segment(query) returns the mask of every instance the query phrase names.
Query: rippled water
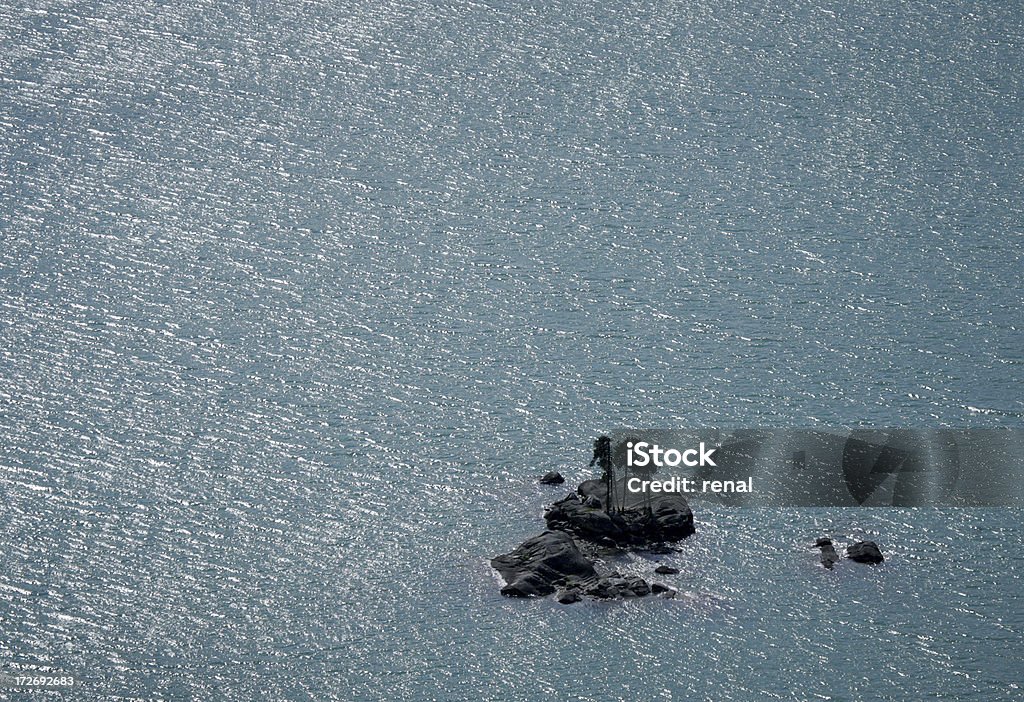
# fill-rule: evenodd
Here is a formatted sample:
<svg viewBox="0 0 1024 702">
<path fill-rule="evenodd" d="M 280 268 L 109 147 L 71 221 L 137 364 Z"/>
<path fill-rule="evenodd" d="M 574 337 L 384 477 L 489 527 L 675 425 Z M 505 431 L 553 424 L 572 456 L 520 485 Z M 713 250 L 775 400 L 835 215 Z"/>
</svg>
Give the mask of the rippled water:
<svg viewBox="0 0 1024 702">
<path fill-rule="evenodd" d="M 0 14 L 0 661 L 46 663 L 81 675 L 78 697 L 458 700 L 766 698 L 905 699 L 933 689 L 951 697 L 1017 697 L 1023 632 L 1019 511 L 734 511 L 695 504 L 698 532 L 679 556 L 685 600 L 571 607 L 503 600 L 486 560 L 539 529 L 546 493 L 531 481 L 549 467 L 582 479 L 592 436 L 616 425 L 1022 425 L 1022 313 L 1024 13 L 1017 3 L 775 3 L 757 8 L 731 2 L 555 3 L 6 3 Z M 841 540 L 872 534 L 892 556 L 884 567 L 821 571 L 805 543 L 826 532 Z"/>
</svg>

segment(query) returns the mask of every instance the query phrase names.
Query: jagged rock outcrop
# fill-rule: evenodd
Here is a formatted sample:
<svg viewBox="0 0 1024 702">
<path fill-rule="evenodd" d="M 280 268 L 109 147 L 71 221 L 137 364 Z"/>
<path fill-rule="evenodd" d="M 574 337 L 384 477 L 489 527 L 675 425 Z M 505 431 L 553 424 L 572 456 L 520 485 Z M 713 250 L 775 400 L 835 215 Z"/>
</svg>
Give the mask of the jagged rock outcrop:
<svg viewBox="0 0 1024 702">
<path fill-rule="evenodd" d="M 577 490 L 579 497 L 571 496 L 554 503 L 545 515 L 548 528 L 565 531 L 585 540 L 597 543 L 607 539 L 619 546 L 640 546 L 653 544 L 662 549 L 665 541 L 677 541 L 694 533 L 693 516 L 684 496 L 676 494 L 653 494 L 646 501 L 643 496 L 627 493 L 625 508 L 619 511 L 606 512 L 603 508 L 607 499 L 607 488 L 601 481 L 589 480 L 581 484 Z"/>
<path fill-rule="evenodd" d="M 501 575 L 507 584 L 500 590 L 503 595 L 514 597 L 544 596 L 555 592 L 557 585 L 572 577 L 583 583 L 597 580 L 598 576 L 593 563 L 583 555 L 570 535 L 562 531 L 550 530 L 526 540 L 510 553 L 494 557 L 490 563 Z"/>
<path fill-rule="evenodd" d="M 847 557 L 855 562 L 871 564 L 878 564 L 883 562 L 884 558 L 879 548 L 875 542 L 871 541 L 861 541 L 850 545 L 847 549 Z"/>
<path fill-rule="evenodd" d="M 648 496 L 627 494 L 623 505 L 621 485 L 617 491 L 617 509 L 606 512 L 607 488 L 601 481 L 591 480 L 581 484 L 575 492 L 552 504 L 544 516 L 549 530 L 527 540 L 510 553 L 495 557 L 491 563 L 507 583 L 500 592 L 509 597 L 533 597 L 557 593 L 554 599 L 563 604 L 572 604 L 586 598 L 607 600 L 650 596 L 654 590 L 651 585 L 640 576 L 600 573 L 597 568 L 597 560 L 626 548 L 637 548 L 663 553 L 674 551 L 665 542 L 677 541 L 694 533 L 693 515 L 685 499 L 678 494 L 659 494 Z M 676 591 L 661 584 L 658 592 L 672 598 Z M 541 478 L 541 483 L 558 484 L 552 473 Z"/>
</svg>

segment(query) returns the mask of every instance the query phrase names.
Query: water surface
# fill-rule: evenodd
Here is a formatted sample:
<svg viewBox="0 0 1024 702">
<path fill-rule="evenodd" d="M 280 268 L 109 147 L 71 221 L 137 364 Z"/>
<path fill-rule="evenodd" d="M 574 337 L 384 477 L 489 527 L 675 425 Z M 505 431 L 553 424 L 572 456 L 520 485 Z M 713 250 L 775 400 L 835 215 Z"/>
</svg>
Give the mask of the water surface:
<svg viewBox="0 0 1024 702">
<path fill-rule="evenodd" d="M 1016 3 L 822 3 L 638 2 L 228 3 L 207 0 L 182 6 L 150 2 L 29 2 L 0 8 L 0 660 L 48 663 L 88 678 L 78 697 L 241 699 L 790 699 L 792 689 L 835 699 L 907 699 L 928 690 L 977 699 L 1017 696 L 1022 625 L 1019 513 L 846 511 L 736 512 L 696 506 L 698 533 L 679 557 L 689 599 L 605 607 L 502 600 L 486 560 L 536 531 L 547 494 L 531 481 L 549 468 L 582 479 L 592 437 L 615 426 L 1021 425 L 1022 115 L 1024 13 Z M 873 534 L 892 557 L 883 568 L 820 571 L 804 544 L 825 532 L 840 540 Z"/>
</svg>

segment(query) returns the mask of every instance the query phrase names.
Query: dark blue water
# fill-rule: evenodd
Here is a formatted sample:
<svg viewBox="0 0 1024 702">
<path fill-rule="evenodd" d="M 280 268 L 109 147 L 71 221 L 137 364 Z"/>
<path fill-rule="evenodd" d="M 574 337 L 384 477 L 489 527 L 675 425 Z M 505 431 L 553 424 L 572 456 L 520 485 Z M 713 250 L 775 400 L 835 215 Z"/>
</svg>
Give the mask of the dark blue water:
<svg viewBox="0 0 1024 702">
<path fill-rule="evenodd" d="M 582 479 L 592 437 L 615 426 L 1022 425 L 1022 333 L 1024 13 L 1015 2 L 897 5 L 873 1 L 851 4 L 610 3 L 28 3 L 0 8 L 0 662 L 48 664 L 80 675 L 79 699 L 716 699 L 903 699 L 931 695 L 995 700 L 1019 695 L 1022 636 L 1020 513 L 1011 511 L 733 511 L 695 503 L 698 535 L 680 553 L 682 600 L 568 608 L 502 599 L 487 560 L 539 529 L 546 494 L 532 480 L 552 467 Z M 841 542 L 874 536 L 891 557 L 883 568 L 822 572 L 805 543 L 827 532 Z"/>
</svg>

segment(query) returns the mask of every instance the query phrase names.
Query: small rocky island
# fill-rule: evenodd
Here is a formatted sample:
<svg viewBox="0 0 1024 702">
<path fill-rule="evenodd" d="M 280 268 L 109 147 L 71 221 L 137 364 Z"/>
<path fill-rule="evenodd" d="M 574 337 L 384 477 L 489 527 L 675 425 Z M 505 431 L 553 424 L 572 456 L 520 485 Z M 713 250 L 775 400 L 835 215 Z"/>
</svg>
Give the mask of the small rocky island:
<svg viewBox="0 0 1024 702">
<path fill-rule="evenodd" d="M 885 559 L 876 543 L 872 541 L 857 541 L 846 548 L 846 558 L 855 562 L 875 565 L 883 563 Z M 827 537 L 822 537 L 816 541 L 812 548 L 820 548 L 820 559 L 823 566 L 828 569 L 832 569 L 841 559 L 834 547 L 832 540 Z"/>
<path fill-rule="evenodd" d="M 565 497 L 551 504 L 544 515 L 548 530 L 525 541 L 509 553 L 492 558 L 491 564 L 506 582 L 500 593 L 510 597 L 537 597 L 555 594 L 558 602 L 568 605 L 585 599 L 609 600 L 658 595 L 674 599 L 678 590 L 659 582 L 650 582 L 637 575 L 623 575 L 606 567 L 608 558 L 631 551 L 665 554 L 680 550 L 671 545 L 695 533 L 693 514 L 684 496 L 679 493 L 633 493 L 626 489 L 628 475 L 616 475 L 610 439 L 602 436 L 595 443 L 593 464 L 604 469 L 601 479 L 585 481 Z M 846 548 L 846 559 L 856 562 L 878 565 L 885 559 L 874 541 L 858 541 Z M 812 546 L 820 551 L 820 563 L 829 571 L 842 560 L 829 537 L 821 537 Z M 566 481 L 560 473 L 549 472 L 538 480 L 543 485 L 560 485 Z M 678 568 L 662 564 L 653 569 L 653 573 L 662 576 L 679 574 Z"/>
<path fill-rule="evenodd" d="M 687 502 L 681 494 L 634 494 L 625 490 L 624 486 L 605 480 L 586 480 L 573 492 L 552 504 L 544 516 L 548 530 L 525 541 L 510 553 L 495 557 L 490 563 L 507 583 L 500 592 L 509 597 L 547 596 L 555 592 L 558 602 L 569 604 L 588 598 L 604 600 L 647 596 L 654 593 L 674 598 L 676 590 L 661 583 L 649 583 L 638 575 L 624 576 L 603 567 L 603 558 L 630 550 L 644 550 L 656 553 L 669 553 L 676 550 L 670 545 L 694 533 L 693 515 Z M 659 572 L 679 572 L 673 568 Z"/>
</svg>

